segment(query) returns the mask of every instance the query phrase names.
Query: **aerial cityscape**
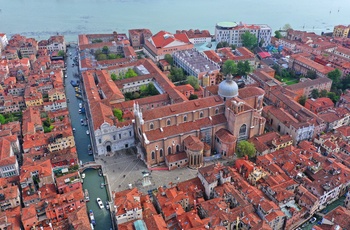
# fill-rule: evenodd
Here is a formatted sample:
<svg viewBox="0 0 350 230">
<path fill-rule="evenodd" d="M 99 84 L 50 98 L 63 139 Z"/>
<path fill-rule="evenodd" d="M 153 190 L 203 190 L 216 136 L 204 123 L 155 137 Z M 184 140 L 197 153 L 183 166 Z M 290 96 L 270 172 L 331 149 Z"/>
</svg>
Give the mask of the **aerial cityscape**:
<svg viewBox="0 0 350 230">
<path fill-rule="evenodd" d="M 350 229 L 350 26 L 345 23 L 329 26 L 319 33 L 294 27 L 288 23 L 277 28 L 263 22 L 218 21 L 209 29 L 187 28 L 155 30 L 135 27 L 122 32 L 111 28 L 110 32 L 90 33 L 69 34 L 69 39 L 62 33 L 56 32 L 44 37 L 33 34 L 0 32 L 0 230 L 49 230 L 53 229 L 100 230 L 205 230 L 242 229 L 333 230 Z M 342 9 L 335 8 L 328 13 L 335 14 Z"/>
</svg>

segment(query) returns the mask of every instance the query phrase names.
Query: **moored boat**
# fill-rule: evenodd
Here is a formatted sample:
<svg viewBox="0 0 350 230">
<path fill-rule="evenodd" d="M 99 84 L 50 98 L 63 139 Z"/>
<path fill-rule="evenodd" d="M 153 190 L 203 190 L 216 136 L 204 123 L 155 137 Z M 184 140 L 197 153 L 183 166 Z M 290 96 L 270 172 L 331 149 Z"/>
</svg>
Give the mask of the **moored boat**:
<svg viewBox="0 0 350 230">
<path fill-rule="evenodd" d="M 89 197 L 89 193 L 87 189 L 85 189 L 84 192 L 85 201 L 88 202 L 90 200 Z"/>
<path fill-rule="evenodd" d="M 91 223 L 91 224 L 96 225 L 96 220 L 95 222 L 94 214 L 92 210 L 89 211 L 89 215 Z"/>
</svg>

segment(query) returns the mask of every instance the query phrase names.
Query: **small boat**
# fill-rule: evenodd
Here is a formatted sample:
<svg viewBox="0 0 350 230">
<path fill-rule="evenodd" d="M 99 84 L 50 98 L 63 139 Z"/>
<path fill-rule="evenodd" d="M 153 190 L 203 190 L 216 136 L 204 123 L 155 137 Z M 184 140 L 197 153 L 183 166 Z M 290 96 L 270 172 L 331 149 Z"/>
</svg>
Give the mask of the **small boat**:
<svg viewBox="0 0 350 230">
<path fill-rule="evenodd" d="M 96 223 L 93 212 L 92 210 L 89 211 L 89 215 L 91 222 L 91 224 L 96 225 Z"/>
<path fill-rule="evenodd" d="M 90 144 L 88 146 L 88 150 L 92 150 L 92 148 Z"/>
<path fill-rule="evenodd" d="M 88 202 L 90 200 L 89 197 L 89 193 L 87 189 L 85 189 L 84 192 L 85 201 Z"/>
<path fill-rule="evenodd" d="M 103 189 L 105 185 L 104 183 L 101 183 L 100 188 Z"/>
<path fill-rule="evenodd" d="M 76 130 L 75 128 L 72 129 L 74 133 Z"/>
<path fill-rule="evenodd" d="M 86 130 L 86 134 L 89 135 L 90 134 L 89 130 Z"/>
<path fill-rule="evenodd" d="M 82 119 L 80 121 L 82 126 L 83 124 L 84 126 L 84 119 Z"/>
<path fill-rule="evenodd" d="M 76 94 L 76 96 L 77 98 L 82 99 L 82 96 L 80 94 Z"/>
<path fill-rule="evenodd" d="M 67 78 L 67 74 L 65 74 L 65 78 Z"/>
<path fill-rule="evenodd" d="M 85 113 L 85 108 L 84 107 L 80 109 L 81 113 Z"/>
<path fill-rule="evenodd" d="M 101 209 L 105 208 L 104 207 L 102 200 L 99 198 L 95 199 L 97 200 L 98 205 L 100 208 Z"/>
<path fill-rule="evenodd" d="M 70 82 L 73 87 L 77 87 L 78 85 L 78 83 L 73 80 L 70 81 L 72 82 Z"/>
<path fill-rule="evenodd" d="M 81 109 L 78 110 L 79 114 L 83 113 L 81 111 Z"/>
<path fill-rule="evenodd" d="M 67 102 L 68 104 L 70 101 L 68 97 Z"/>
<path fill-rule="evenodd" d="M 86 178 L 85 177 L 85 173 L 82 173 L 81 176 L 82 179 Z"/>
<path fill-rule="evenodd" d="M 102 170 L 100 168 L 98 171 L 99 176 L 102 176 Z"/>
<path fill-rule="evenodd" d="M 79 103 L 79 108 L 82 108 L 82 103 Z"/>
<path fill-rule="evenodd" d="M 88 150 L 88 154 L 90 155 L 94 155 L 93 154 L 92 150 Z"/>
<path fill-rule="evenodd" d="M 107 210 L 111 209 L 110 208 L 108 200 L 107 202 L 106 200 L 105 205 Z"/>
</svg>

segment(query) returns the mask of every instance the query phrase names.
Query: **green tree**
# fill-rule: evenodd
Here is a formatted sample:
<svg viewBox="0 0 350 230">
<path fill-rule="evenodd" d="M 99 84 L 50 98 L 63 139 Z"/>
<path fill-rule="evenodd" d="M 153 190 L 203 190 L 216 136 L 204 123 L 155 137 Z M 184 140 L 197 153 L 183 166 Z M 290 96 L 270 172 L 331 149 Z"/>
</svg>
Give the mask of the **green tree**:
<svg viewBox="0 0 350 230">
<path fill-rule="evenodd" d="M 159 93 L 157 89 L 156 88 L 153 83 L 149 83 L 147 86 L 147 88 L 148 94 L 153 96 L 154 95 L 158 95 Z"/>
<path fill-rule="evenodd" d="M 341 89 L 345 91 L 345 90 L 350 88 L 350 74 L 346 75 L 342 80 L 341 78 L 341 82 L 340 86 L 341 84 Z"/>
<path fill-rule="evenodd" d="M 191 85 L 195 90 L 199 90 L 200 86 L 199 85 L 198 77 L 197 79 L 195 76 L 188 76 L 187 79 L 187 83 Z"/>
<path fill-rule="evenodd" d="M 166 54 L 164 57 L 165 60 L 172 66 L 173 66 L 173 58 L 170 54 Z"/>
<path fill-rule="evenodd" d="M 216 47 L 217 49 L 227 47 L 231 46 L 230 45 L 228 42 L 224 41 L 220 42 L 219 42 Z"/>
<path fill-rule="evenodd" d="M 123 119 L 123 114 L 122 110 L 115 108 L 114 107 L 113 112 L 114 116 L 119 120 L 117 121 L 122 121 Z"/>
<path fill-rule="evenodd" d="M 320 97 L 327 97 L 327 92 L 328 94 L 327 90 L 324 89 L 320 91 L 319 96 Z"/>
<path fill-rule="evenodd" d="M 114 81 L 118 80 L 117 79 L 117 75 L 114 73 L 111 74 L 111 79 Z"/>
<path fill-rule="evenodd" d="M 107 55 L 105 54 L 99 54 L 97 57 L 97 59 L 98 61 L 107 60 Z"/>
<path fill-rule="evenodd" d="M 190 94 L 189 99 L 189 100 L 193 100 L 198 99 L 198 96 L 195 94 Z"/>
<path fill-rule="evenodd" d="M 6 121 L 5 117 L 1 114 L 0 115 L 0 122 L 1 124 L 5 124 L 6 122 Z"/>
<path fill-rule="evenodd" d="M 335 95 L 337 94 L 333 92 L 328 92 L 327 95 L 328 99 L 329 98 L 335 103 L 339 100 L 339 96 Z"/>
<path fill-rule="evenodd" d="M 304 96 L 301 96 L 298 100 L 299 104 L 300 104 L 304 106 L 307 98 L 305 97 L 307 96 L 302 95 Z"/>
<path fill-rule="evenodd" d="M 275 38 L 279 39 L 283 37 L 282 36 L 281 32 L 277 30 L 276 32 L 275 30 Z"/>
<path fill-rule="evenodd" d="M 222 71 L 224 75 L 233 74 L 231 75 L 236 75 L 238 71 L 236 63 L 232 60 L 227 60 L 223 65 Z"/>
<path fill-rule="evenodd" d="M 292 29 L 292 26 L 288 23 L 286 23 L 283 27 L 282 29 L 285 30 Z"/>
<path fill-rule="evenodd" d="M 242 62 L 243 61 L 239 61 L 237 64 L 237 74 L 240 76 L 246 76 L 251 70 L 251 69 L 250 65 L 248 61 Z"/>
<path fill-rule="evenodd" d="M 312 70 L 308 70 L 306 74 L 306 77 L 312 79 L 316 79 L 317 77 L 317 76 L 316 72 Z"/>
<path fill-rule="evenodd" d="M 339 86 L 341 74 L 341 71 L 338 69 L 336 69 L 332 71 L 327 74 L 328 78 L 330 78 L 332 81 L 332 88 L 333 90 L 338 88 Z"/>
<path fill-rule="evenodd" d="M 107 46 L 103 46 L 102 51 L 104 54 L 108 54 L 109 52 L 109 48 Z"/>
<path fill-rule="evenodd" d="M 238 45 L 233 44 L 230 46 L 232 50 L 236 50 L 237 46 Z"/>
<path fill-rule="evenodd" d="M 242 42 L 243 46 L 251 50 L 252 49 L 258 45 L 257 43 L 258 43 L 257 37 L 253 34 L 248 31 L 245 32 L 245 33 L 241 35 Z"/>
<path fill-rule="evenodd" d="M 117 59 L 118 57 L 118 55 L 117 54 L 109 53 L 107 56 L 108 59 Z"/>
<path fill-rule="evenodd" d="M 65 56 L 65 52 L 63 50 L 59 50 L 58 52 L 58 56 L 64 57 Z"/>
<path fill-rule="evenodd" d="M 237 145 L 237 155 L 238 157 L 249 156 L 247 157 L 251 158 L 256 156 L 256 150 L 254 144 L 251 143 L 247 141 L 243 140 L 244 141 L 240 141 Z"/>
<path fill-rule="evenodd" d="M 128 69 L 128 71 L 126 72 L 124 77 L 126 78 L 130 78 L 138 76 L 137 75 L 137 73 L 132 69 Z"/>
<path fill-rule="evenodd" d="M 319 98 L 319 93 L 318 89 L 313 89 L 311 92 L 311 97 L 315 99 Z"/>
<path fill-rule="evenodd" d="M 186 80 L 186 77 L 182 69 L 181 68 L 173 67 L 170 70 L 170 75 L 169 77 L 172 82 L 177 82 Z"/>
</svg>

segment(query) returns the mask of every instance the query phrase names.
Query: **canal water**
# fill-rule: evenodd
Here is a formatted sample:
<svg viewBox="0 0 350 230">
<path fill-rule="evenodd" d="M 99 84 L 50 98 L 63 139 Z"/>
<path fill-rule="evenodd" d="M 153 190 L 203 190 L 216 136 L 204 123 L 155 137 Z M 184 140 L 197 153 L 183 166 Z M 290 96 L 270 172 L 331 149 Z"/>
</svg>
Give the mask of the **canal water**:
<svg viewBox="0 0 350 230">
<path fill-rule="evenodd" d="M 79 114 L 79 103 L 84 104 L 82 100 L 77 98 L 75 90 L 71 84 L 71 80 L 76 81 L 80 79 L 73 74 L 78 73 L 78 68 L 75 64 L 72 68 L 73 61 L 76 54 L 76 49 L 73 47 L 68 47 L 67 52 L 68 56 L 66 61 L 67 65 L 67 71 L 66 69 L 67 78 L 65 78 L 65 86 L 67 98 L 69 99 L 68 107 L 72 124 L 72 128 L 75 128 L 74 136 L 79 160 L 83 163 L 89 162 L 94 160 L 93 155 L 88 155 L 88 146 L 91 145 L 90 136 L 86 134 L 88 126 L 81 125 L 81 119 L 86 119 L 85 113 Z M 101 183 L 105 184 L 104 178 L 99 176 L 98 170 L 92 169 L 88 169 L 84 171 L 85 175 L 83 186 L 84 189 L 88 189 L 90 201 L 87 204 L 87 210 L 93 210 L 96 222 L 95 230 L 109 230 L 112 226 L 109 210 L 99 208 L 96 199 L 100 197 L 104 204 L 104 206 L 108 198 L 107 192 L 105 186 L 101 187 Z M 73 53 L 70 57 L 69 53 Z"/>
</svg>

